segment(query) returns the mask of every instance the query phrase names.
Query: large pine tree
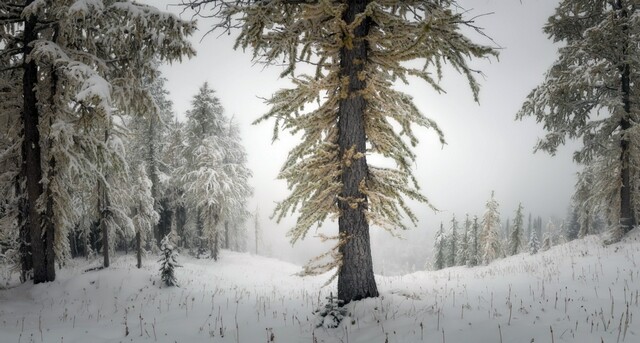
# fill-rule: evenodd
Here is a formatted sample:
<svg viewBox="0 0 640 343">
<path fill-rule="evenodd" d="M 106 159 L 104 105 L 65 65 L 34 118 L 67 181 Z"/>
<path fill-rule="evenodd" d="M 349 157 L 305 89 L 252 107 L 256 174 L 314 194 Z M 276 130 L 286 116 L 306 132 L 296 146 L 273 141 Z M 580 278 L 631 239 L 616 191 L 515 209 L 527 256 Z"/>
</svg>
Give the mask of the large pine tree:
<svg viewBox="0 0 640 343">
<path fill-rule="evenodd" d="M 533 116 L 543 124 L 548 133 L 537 145 L 536 149 L 555 153 L 558 147 L 568 138 L 581 138 L 584 146 L 573 154 L 576 161 L 588 166 L 596 164 L 591 171 L 597 171 L 594 181 L 598 181 L 589 191 L 591 200 L 576 204 L 583 213 L 600 208 L 610 208 L 608 220 L 612 223 L 611 241 L 617 241 L 637 224 L 636 214 L 639 200 L 634 190 L 638 188 L 637 180 L 639 175 L 638 126 L 638 88 L 640 84 L 640 61 L 637 57 L 640 53 L 640 25 L 638 19 L 638 4 L 636 0 L 562 0 L 543 29 L 554 41 L 564 43 L 558 51 L 560 56 L 547 73 L 544 82 L 530 93 L 517 117 Z M 583 211 L 579 207 L 590 207 Z"/>
<path fill-rule="evenodd" d="M 272 109 L 259 120 L 276 119 L 276 129 L 280 127 L 302 135 L 302 142 L 291 151 L 279 177 L 286 179 L 292 192 L 276 209 L 279 219 L 292 212 L 299 212 L 297 223 L 289 233 L 292 243 L 303 238 L 312 226 L 324 222 L 327 217 L 338 218 L 338 260 L 325 266 L 338 266 L 338 298 L 345 302 L 378 295 L 373 273 L 368 226 L 375 225 L 391 230 L 404 227 L 403 214 L 415 223 L 416 218 L 405 203 L 407 198 L 429 204 L 420 193 L 410 167 L 415 156 L 411 149 L 418 141 L 413 130 L 416 126 L 432 128 L 443 138 L 435 123 L 420 113 L 409 96 L 395 89 L 394 84 L 398 80 L 407 83 L 410 77 L 422 79 L 441 92 L 439 81 L 445 63 L 466 76 L 476 100 L 479 87 L 467 62 L 470 57 L 483 57 L 496 53 L 491 48 L 475 44 L 461 33 L 461 27 L 472 24 L 464 18 L 455 1 L 379 1 L 357 0 L 342 1 L 314 0 L 306 1 L 272 0 L 263 1 L 185 0 L 191 6 L 211 6 L 212 15 L 220 19 L 216 27 L 226 31 L 238 26 L 240 31 L 236 47 L 253 49 L 254 59 L 271 64 L 281 64 L 284 60 L 287 66 L 281 76 L 290 76 L 295 88 L 279 90 L 269 101 Z M 395 162 L 396 168 L 378 168 L 369 164 L 368 155 L 379 154 Z M 299 64 L 315 66 L 314 74 L 294 74 Z"/>
</svg>

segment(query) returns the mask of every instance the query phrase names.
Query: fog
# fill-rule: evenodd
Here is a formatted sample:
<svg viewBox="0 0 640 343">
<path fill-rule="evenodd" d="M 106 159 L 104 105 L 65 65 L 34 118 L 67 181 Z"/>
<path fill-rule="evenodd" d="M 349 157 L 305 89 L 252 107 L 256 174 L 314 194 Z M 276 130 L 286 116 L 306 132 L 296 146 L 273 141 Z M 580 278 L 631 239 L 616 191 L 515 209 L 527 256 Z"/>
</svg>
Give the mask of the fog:
<svg viewBox="0 0 640 343">
<path fill-rule="evenodd" d="M 501 48 L 499 59 L 472 61 L 472 66 L 485 74 L 478 78 L 481 84 L 480 103 L 475 103 L 464 78 L 452 72 L 445 73 L 442 84 L 447 94 L 439 94 L 419 79 L 398 87 L 413 96 L 419 109 L 436 121 L 444 132 L 447 145 L 441 146 L 434 131 L 419 130 L 421 142 L 415 149 L 417 156 L 414 171 L 423 192 L 440 211 L 435 212 L 420 204 L 411 204 L 420 221 L 414 229 L 400 233 L 404 238 L 394 238 L 387 232 L 375 227 L 371 229 L 375 269 L 378 273 L 395 274 L 424 268 L 431 256 L 433 236 L 441 222 L 448 223 L 454 213 L 461 222 L 466 214 L 482 216 L 486 202 L 493 189 L 500 204 L 501 219 L 512 217 L 520 201 L 526 212 L 535 216 L 565 218 L 578 168 L 572 161 L 571 155 L 576 143 L 563 148 L 553 157 L 543 152 L 533 153 L 534 144 L 545 132 L 534 120 L 514 121 L 515 115 L 528 93 L 543 80 L 543 75 L 554 61 L 557 47 L 542 33 L 542 27 L 553 11 L 555 2 L 546 0 L 460 0 L 460 5 L 469 11 L 467 18 L 481 15 L 474 20 L 493 41 L 474 32 L 469 32 L 476 42 Z M 276 178 L 289 150 L 296 144 L 296 138 L 284 133 L 272 144 L 273 123 L 250 124 L 268 109 L 262 101 L 278 89 L 290 85 L 287 80 L 278 79 L 281 67 L 266 67 L 252 62 L 250 51 L 232 51 L 235 33 L 219 35 L 218 31 L 204 36 L 213 23 L 212 19 L 202 19 L 198 20 L 200 31 L 192 38 L 198 54 L 195 58 L 162 68 L 176 113 L 182 119 L 199 86 L 206 81 L 215 89 L 228 115 L 232 115 L 240 124 L 248 157 L 248 163 L 254 174 L 253 183 L 255 194 L 249 206 L 250 210 L 258 207 L 265 245 L 259 249 L 266 255 L 301 264 L 327 249 L 310 232 L 306 240 L 291 247 L 285 234 L 295 221 L 295 215 L 277 223 L 269 218 L 277 201 L 284 199 L 288 193 L 285 182 Z M 337 223 L 326 222 L 320 230 L 329 234 L 337 234 Z M 180 14 L 180 7 L 160 5 L 166 9 Z M 148 1 L 155 5 L 176 1 Z M 185 12 L 180 15 L 187 20 L 192 14 Z"/>
</svg>

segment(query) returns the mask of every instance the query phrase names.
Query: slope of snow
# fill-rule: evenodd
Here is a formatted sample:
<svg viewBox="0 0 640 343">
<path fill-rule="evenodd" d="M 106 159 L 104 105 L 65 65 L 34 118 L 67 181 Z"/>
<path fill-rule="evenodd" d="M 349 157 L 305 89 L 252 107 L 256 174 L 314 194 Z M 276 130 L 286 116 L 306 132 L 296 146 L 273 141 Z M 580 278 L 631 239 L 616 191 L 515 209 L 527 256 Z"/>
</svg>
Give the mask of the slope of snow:
<svg viewBox="0 0 640 343">
<path fill-rule="evenodd" d="M 636 257 L 640 255 L 640 232 L 634 232 L 623 243 L 604 247 L 597 236 L 572 242 L 533 256 L 522 254 L 482 267 L 473 268 L 457 267 L 434 272 L 421 272 L 395 277 L 376 277 L 382 297 L 354 302 L 347 306 L 348 314 L 338 328 L 316 327 L 320 321 L 312 312 L 326 302 L 325 297 L 336 288 L 334 284 L 321 288 L 329 275 L 302 278 L 295 275 L 301 267 L 271 259 L 224 251 L 219 262 L 181 257 L 183 267 L 176 270 L 180 288 L 161 288 L 155 259 L 147 259 L 142 270 L 134 268 L 134 256 L 119 256 L 110 269 L 83 273 L 90 265 L 87 261 L 75 260 L 61 270 L 56 282 L 39 285 L 22 285 L 0 291 L 0 342 L 348 342 L 640 342 L 640 326 L 638 322 L 640 278 Z"/>
</svg>

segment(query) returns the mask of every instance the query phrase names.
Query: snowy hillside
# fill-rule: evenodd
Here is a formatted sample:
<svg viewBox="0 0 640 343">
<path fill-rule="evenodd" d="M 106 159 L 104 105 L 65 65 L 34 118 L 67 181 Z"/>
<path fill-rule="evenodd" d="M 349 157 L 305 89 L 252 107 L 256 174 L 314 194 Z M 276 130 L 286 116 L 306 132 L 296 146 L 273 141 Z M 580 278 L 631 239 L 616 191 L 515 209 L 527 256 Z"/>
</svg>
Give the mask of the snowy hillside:
<svg viewBox="0 0 640 343">
<path fill-rule="evenodd" d="M 142 270 L 135 269 L 134 256 L 119 256 L 109 270 L 82 272 L 92 265 L 77 259 L 61 270 L 56 282 L 37 285 L 26 284 L 0 291 L 0 342 L 343 342 L 640 342 L 639 306 L 640 275 L 636 260 L 640 254 L 640 232 L 633 232 L 623 243 L 604 247 L 595 236 L 563 245 L 533 256 L 522 254 L 482 267 L 473 268 L 457 267 L 434 272 L 422 272 L 396 277 L 376 277 L 382 297 L 350 303 L 347 316 L 338 328 L 315 327 L 319 321 L 313 312 L 335 286 L 321 287 L 328 276 L 300 278 L 294 274 L 300 270 L 298 266 L 266 258 L 224 251 L 218 263 L 181 257 L 182 268 L 176 271 L 181 288 L 161 288 L 155 259 L 147 259 Z"/>
</svg>

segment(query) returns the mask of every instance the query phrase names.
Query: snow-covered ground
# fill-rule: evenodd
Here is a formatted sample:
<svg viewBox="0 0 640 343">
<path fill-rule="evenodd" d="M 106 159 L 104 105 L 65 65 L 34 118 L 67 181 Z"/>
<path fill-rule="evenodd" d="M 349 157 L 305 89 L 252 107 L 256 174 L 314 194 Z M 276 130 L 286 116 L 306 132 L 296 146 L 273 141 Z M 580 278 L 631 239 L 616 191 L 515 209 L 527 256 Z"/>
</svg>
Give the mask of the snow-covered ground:
<svg viewBox="0 0 640 343">
<path fill-rule="evenodd" d="M 393 277 L 376 277 L 382 297 L 350 303 L 347 307 L 348 315 L 337 328 L 316 327 L 318 320 L 313 313 L 335 287 L 335 283 L 321 289 L 328 276 L 302 278 L 295 275 L 301 267 L 275 260 L 246 254 L 223 252 L 219 263 L 181 257 L 182 268 L 177 270 L 180 288 L 161 288 L 155 259 L 148 258 L 142 271 L 135 268 L 134 256 L 119 256 L 110 269 L 83 273 L 91 264 L 82 260 L 73 261 L 59 272 L 57 282 L 35 285 L 26 284 L 0 291 L 0 343 L 43 342 L 377 342 L 640 342 L 639 300 L 640 276 L 636 260 L 640 255 L 640 232 L 634 232 L 623 243 L 604 247 L 597 236 L 572 242 L 533 256 L 522 254 L 482 267 L 472 268 L 458 267 L 435 272 L 428 271 Z"/>
</svg>

